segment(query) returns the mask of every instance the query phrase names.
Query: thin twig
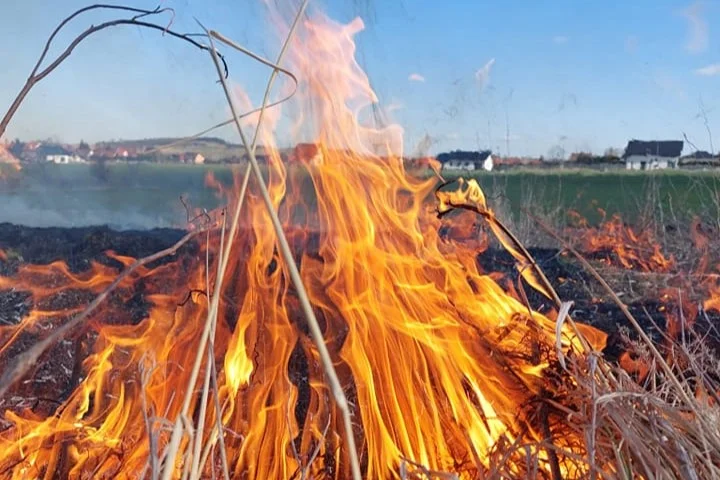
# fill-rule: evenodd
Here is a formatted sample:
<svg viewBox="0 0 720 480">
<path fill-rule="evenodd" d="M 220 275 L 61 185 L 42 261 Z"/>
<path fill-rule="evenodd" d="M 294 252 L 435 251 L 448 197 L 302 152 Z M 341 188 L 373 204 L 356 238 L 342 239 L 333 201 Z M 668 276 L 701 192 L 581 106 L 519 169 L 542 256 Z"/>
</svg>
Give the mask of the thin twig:
<svg viewBox="0 0 720 480">
<path fill-rule="evenodd" d="M 308 471 L 319 454 L 324 443 L 326 439 L 327 435 L 331 422 L 331 416 L 328 416 L 328 420 L 323 430 L 321 438 L 317 442 L 316 446 L 309 458 L 306 465 L 303 470 L 302 475 L 302 480 L 306 480 Z"/>
<path fill-rule="evenodd" d="M 169 8 L 157 8 L 153 10 L 149 10 L 119 5 L 95 4 L 78 10 L 64 19 L 50 35 L 38 60 L 22 88 L 0 122 L 0 138 L 4 134 L 9 123 L 33 87 L 51 73 L 70 56 L 76 47 L 84 40 L 93 34 L 105 29 L 122 25 L 131 25 L 156 30 L 187 42 L 202 50 L 208 50 L 207 46 L 195 40 L 191 34 L 178 33 L 170 29 L 171 21 L 165 26 L 144 21 L 139 19 L 152 15 L 157 15 L 168 12 L 172 13 L 174 18 L 174 11 Z M 41 66 L 47 55 L 54 39 L 67 24 L 75 18 L 91 10 L 116 10 L 135 13 L 131 18 L 114 20 L 91 26 L 74 38 L 72 42 L 51 62 L 49 66 L 40 71 Z M 227 75 L 227 65 L 223 57 L 221 57 L 224 67 L 225 75 Z"/>
<path fill-rule="evenodd" d="M 408 473 L 406 465 L 410 465 L 421 471 L 426 478 L 429 479 L 436 478 L 446 480 L 457 480 L 459 479 L 458 475 L 452 473 L 436 471 L 431 470 L 424 466 L 420 464 L 409 459 L 403 457 L 401 460 L 400 469 L 400 475 L 402 479 L 406 479 Z"/>
</svg>

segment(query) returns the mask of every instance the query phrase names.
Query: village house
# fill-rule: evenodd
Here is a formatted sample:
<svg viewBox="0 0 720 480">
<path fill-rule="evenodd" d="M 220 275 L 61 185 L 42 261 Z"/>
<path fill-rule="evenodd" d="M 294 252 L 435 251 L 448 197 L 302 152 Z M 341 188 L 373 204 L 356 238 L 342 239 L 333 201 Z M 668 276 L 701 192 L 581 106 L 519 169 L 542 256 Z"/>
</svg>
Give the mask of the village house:
<svg viewBox="0 0 720 480">
<path fill-rule="evenodd" d="M 65 148 L 59 145 L 41 145 L 37 150 L 40 158 L 44 158 L 46 162 L 58 164 L 73 164 L 88 163 L 85 159 Z"/>
<path fill-rule="evenodd" d="M 680 166 L 684 168 L 689 168 L 693 169 L 700 168 L 715 168 L 720 167 L 720 155 L 711 153 L 706 151 L 696 151 L 680 158 Z"/>
<path fill-rule="evenodd" d="M 627 170 L 650 170 L 672 168 L 677 168 L 684 145 L 684 141 L 652 141 L 630 140 L 626 148 L 623 157 Z"/>
<path fill-rule="evenodd" d="M 44 148 L 43 153 L 45 156 L 45 160 L 48 162 L 66 165 L 72 163 L 87 163 L 87 161 L 83 158 L 62 147 L 52 145 Z"/>
<path fill-rule="evenodd" d="M 462 151 L 458 150 L 447 153 L 442 153 L 437 155 L 437 159 L 442 165 L 443 170 L 463 170 L 470 171 L 479 170 L 492 171 L 494 166 L 494 162 L 491 151 L 487 150 L 483 151 Z"/>
</svg>

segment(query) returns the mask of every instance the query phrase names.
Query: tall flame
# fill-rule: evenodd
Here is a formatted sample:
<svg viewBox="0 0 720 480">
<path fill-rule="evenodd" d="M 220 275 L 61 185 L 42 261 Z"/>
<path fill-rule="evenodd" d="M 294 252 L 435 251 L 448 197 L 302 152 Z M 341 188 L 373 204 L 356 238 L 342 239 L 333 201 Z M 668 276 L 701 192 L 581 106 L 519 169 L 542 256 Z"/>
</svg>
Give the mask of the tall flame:
<svg viewBox="0 0 720 480">
<path fill-rule="evenodd" d="M 541 438 L 527 404 L 548 385 L 542 371 L 555 359 L 555 323 L 510 297 L 490 277 L 479 273 L 474 246 L 440 235 L 442 224 L 430 200 L 437 181 L 412 178 L 403 168 L 402 131 L 398 126 L 374 127 L 359 121 L 378 100 L 355 58 L 354 36 L 364 28 L 360 18 L 342 26 L 319 14 L 304 23 L 292 45 L 288 68 L 300 78 L 300 88 L 291 108 L 304 114 L 292 130 L 305 139 L 312 133 L 317 150 L 312 156 L 297 155 L 301 167 L 287 171 L 275 146 L 273 125 L 262 130 L 262 143 L 269 153 L 266 176 L 273 204 L 278 208 L 326 341 L 353 410 L 354 429 L 366 478 L 393 478 L 404 460 L 435 470 L 473 476 L 488 466 L 493 445 L 520 437 Z M 240 478 L 289 478 L 301 471 L 333 478 L 349 478 L 350 472 L 339 413 L 333 402 L 285 265 L 278 254 L 270 219 L 256 187 L 251 183 L 243 216 L 246 225 L 236 238 L 226 278 L 214 345 L 225 446 L 232 474 Z M 153 308 L 140 323 L 108 321 L 110 306 L 93 317 L 99 335 L 83 365 L 82 380 L 54 414 L 40 415 L 28 408 L 5 412 L 9 425 L 0 439 L 0 470 L 10 478 L 50 477 L 58 472 L 77 478 L 138 477 L 147 473 L 152 455 L 157 456 L 170 438 L 161 418 L 176 419 L 190 374 L 188 352 L 195 352 L 208 307 L 207 296 L 198 292 L 182 303 L 185 291 L 205 292 L 203 254 L 195 266 L 185 273 L 177 263 L 140 271 L 125 287 L 141 280 Z M 95 264 L 92 278 L 78 278 L 60 268 L 59 287 L 100 291 L 112 274 Z M 39 317 L 56 313 L 36 310 L 19 327 L 2 330 L 8 340 L 41 327 Z M 40 299 L 53 294 L 40 287 L 30 266 L 16 277 Z M 214 404 L 208 404 L 204 433 L 207 437 L 217 419 Z M 566 326 L 562 348 L 579 342 Z M 605 340 L 602 334 L 583 328 L 597 346 Z M 176 466 L 178 478 L 187 466 L 181 458 Z M 204 471 L 220 468 L 217 455 Z M 281 31 L 288 28 L 274 12 Z"/>
</svg>

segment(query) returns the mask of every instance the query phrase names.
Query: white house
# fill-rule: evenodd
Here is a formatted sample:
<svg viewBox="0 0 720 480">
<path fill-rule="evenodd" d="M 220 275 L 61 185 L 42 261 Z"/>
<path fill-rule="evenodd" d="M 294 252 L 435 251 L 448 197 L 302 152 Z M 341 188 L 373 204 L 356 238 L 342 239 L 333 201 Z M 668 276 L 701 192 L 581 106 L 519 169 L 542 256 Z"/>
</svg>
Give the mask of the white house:
<svg viewBox="0 0 720 480">
<path fill-rule="evenodd" d="M 87 163 L 85 159 L 76 155 L 72 154 L 56 154 L 52 155 L 47 155 L 46 158 L 47 161 L 57 164 L 74 164 Z"/>
<path fill-rule="evenodd" d="M 684 141 L 650 141 L 630 140 L 623 156 L 628 170 L 650 170 L 672 168 L 677 168 L 684 145 Z"/>
<path fill-rule="evenodd" d="M 59 146 L 51 145 L 43 147 L 43 153 L 47 162 L 58 164 L 72 164 L 87 163 L 85 159 Z"/>
<path fill-rule="evenodd" d="M 490 151 L 454 151 L 447 153 L 442 153 L 437 156 L 437 159 L 442 165 L 443 170 L 452 170 L 457 171 L 461 170 L 470 171 L 483 170 L 491 172 L 494 166 L 494 161 Z"/>
</svg>

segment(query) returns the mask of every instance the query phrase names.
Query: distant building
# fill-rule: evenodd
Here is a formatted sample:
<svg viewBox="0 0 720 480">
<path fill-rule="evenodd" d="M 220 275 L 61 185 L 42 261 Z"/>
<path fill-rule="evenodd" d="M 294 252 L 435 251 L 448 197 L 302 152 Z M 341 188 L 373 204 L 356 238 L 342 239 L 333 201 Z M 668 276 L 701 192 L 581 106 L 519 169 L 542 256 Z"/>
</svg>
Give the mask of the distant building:
<svg viewBox="0 0 720 480">
<path fill-rule="evenodd" d="M 198 153 L 195 157 L 194 160 L 194 164 L 205 164 L 206 159 L 205 158 L 202 154 Z"/>
<path fill-rule="evenodd" d="M 57 145 L 44 145 L 38 148 L 40 154 L 44 157 L 47 162 L 59 164 L 87 163 L 85 159 L 73 153 L 61 146 Z"/>
<path fill-rule="evenodd" d="M 623 157 L 627 170 L 650 170 L 672 168 L 677 168 L 684 145 L 684 141 L 650 141 L 630 140 L 626 148 Z"/>
<path fill-rule="evenodd" d="M 442 165 L 442 170 L 461 170 L 472 171 L 479 170 L 492 171 L 494 167 L 494 162 L 491 151 L 459 151 L 437 154 L 437 159 Z"/>
<path fill-rule="evenodd" d="M 704 167 L 720 167 L 720 156 L 706 151 L 696 151 L 680 158 L 680 166 L 691 168 Z"/>
</svg>

